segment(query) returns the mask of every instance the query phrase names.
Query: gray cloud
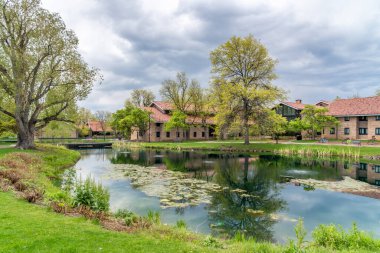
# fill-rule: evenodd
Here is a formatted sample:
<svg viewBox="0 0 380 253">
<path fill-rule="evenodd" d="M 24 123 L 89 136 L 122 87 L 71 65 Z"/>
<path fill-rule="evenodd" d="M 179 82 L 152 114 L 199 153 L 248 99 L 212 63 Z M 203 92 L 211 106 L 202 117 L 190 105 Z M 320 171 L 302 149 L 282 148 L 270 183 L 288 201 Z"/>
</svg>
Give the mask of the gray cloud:
<svg viewBox="0 0 380 253">
<path fill-rule="evenodd" d="M 380 74 L 380 21 L 377 17 L 380 13 L 380 3 L 376 1 L 311 1 L 306 2 L 293 0 L 285 1 L 227 1 L 207 0 L 187 1 L 173 0 L 161 1 L 85 0 L 81 1 L 69 0 L 65 1 L 43 0 L 44 7 L 60 13 L 68 26 L 76 32 L 80 40 L 80 50 L 90 65 L 100 68 L 105 78 L 103 84 L 95 87 L 93 93 L 81 104 L 93 110 L 103 109 L 110 110 L 117 110 L 129 96 L 131 90 L 137 88 L 148 88 L 158 94 L 160 83 L 165 79 L 174 77 L 176 72 L 185 71 L 193 78 L 197 78 L 205 88 L 208 84 L 210 75 L 209 52 L 234 35 L 241 36 L 252 34 L 268 47 L 270 54 L 279 61 L 277 68 L 279 78 L 275 83 L 289 91 L 289 99 L 303 98 L 305 102 L 315 102 L 321 99 L 332 99 L 337 96 L 346 97 L 358 93 L 363 96 L 372 95 L 379 86 Z"/>
</svg>

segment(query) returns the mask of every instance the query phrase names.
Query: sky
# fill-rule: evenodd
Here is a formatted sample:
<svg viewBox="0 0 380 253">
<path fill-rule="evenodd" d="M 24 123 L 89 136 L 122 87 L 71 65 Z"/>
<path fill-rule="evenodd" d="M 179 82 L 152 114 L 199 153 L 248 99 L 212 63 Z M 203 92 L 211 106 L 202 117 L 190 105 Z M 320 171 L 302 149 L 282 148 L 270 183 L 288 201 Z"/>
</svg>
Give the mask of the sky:
<svg viewBox="0 0 380 253">
<path fill-rule="evenodd" d="M 210 52 L 233 36 L 246 36 L 251 34 L 267 47 L 271 56 L 279 61 L 275 71 L 279 78 L 273 82 L 288 92 L 288 100 L 302 99 L 306 103 L 314 103 L 320 100 L 330 100 L 338 97 L 345 98 L 355 96 L 372 96 L 380 86 L 380 1 L 318 0 L 301 1 L 297 0 L 237 0 L 231 1 L 221 0 L 94 0 L 42 0 L 44 8 L 60 14 L 69 29 L 74 30 L 79 39 L 79 51 L 88 64 L 99 69 L 104 79 L 101 84 L 95 84 L 93 91 L 80 105 L 94 111 L 101 110 L 114 111 L 121 108 L 133 89 L 142 88 L 153 91 L 159 100 L 159 91 L 162 81 L 166 79 L 174 79 L 177 72 L 185 71 L 190 78 L 197 79 L 206 89 L 209 85 L 211 67 L 209 57 Z"/>
</svg>

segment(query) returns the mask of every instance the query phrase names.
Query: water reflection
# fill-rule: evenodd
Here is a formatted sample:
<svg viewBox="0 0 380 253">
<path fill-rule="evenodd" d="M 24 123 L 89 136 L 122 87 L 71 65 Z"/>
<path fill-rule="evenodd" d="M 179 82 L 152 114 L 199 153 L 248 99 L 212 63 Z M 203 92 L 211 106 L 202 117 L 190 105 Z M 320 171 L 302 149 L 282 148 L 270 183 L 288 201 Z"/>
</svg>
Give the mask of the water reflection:
<svg viewBox="0 0 380 253">
<path fill-rule="evenodd" d="M 316 224 L 323 223 L 337 222 L 345 227 L 350 227 L 353 220 L 369 230 L 380 232 L 375 225 L 380 216 L 360 207 L 369 206 L 380 208 L 380 203 L 376 200 L 345 194 L 312 189 L 305 189 L 291 185 L 281 183 L 284 177 L 308 178 L 334 181 L 339 180 L 344 176 L 348 176 L 375 184 L 380 178 L 380 166 L 373 164 L 364 164 L 347 161 L 322 161 L 299 158 L 289 158 L 267 155 L 252 155 L 215 153 L 177 152 L 162 150 L 151 150 L 96 150 L 82 151 L 82 160 L 77 164 L 78 172 L 82 175 L 90 174 L 102 179 L 104 184 L 110 188 L 112 209 L 126 208 L 144 215 L 148 209 L 160 210 L 165 223 L 174 223 L 179 219 L 184 219 L 193 231 L 229 236 L 233 236 L 238 231 L 259 240 L 276 241 L 286 241 L 288 236 L 293 235 L 293 227 L 298 217 L 305 217 L 305 225 L 311 231 Z M 211 199 L 210 203 L 193 206 L 161 209 L 159 198 L 147 195 L 140 191 L 139 186 L 133 186 L 128 178 L 112 179 L 104 179 L 103 176 L 113 169 L 110 163 L 117 164 L 132 164 L 185 173 L 187 177 L 204 180 L 221 186 L 220 190 L 207 192 Z"/>
</svg>

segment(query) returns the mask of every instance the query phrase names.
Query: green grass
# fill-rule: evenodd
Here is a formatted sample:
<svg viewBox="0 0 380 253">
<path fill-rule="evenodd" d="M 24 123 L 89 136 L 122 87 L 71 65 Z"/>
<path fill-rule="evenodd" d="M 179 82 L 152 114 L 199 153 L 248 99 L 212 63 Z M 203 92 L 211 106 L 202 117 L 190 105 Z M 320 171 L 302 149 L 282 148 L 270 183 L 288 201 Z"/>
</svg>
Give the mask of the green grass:
<svg viewBox="0 0 380 253">
<path fill-rule="evenodd" d="M 263 143 L 253 142 L 249 145 L 245 145 L 241 142 L 235 141 L 186 141 L 184 142 L 173 142 L 129 143 L 125 145 L 132 147 L 142 147 L 159 148 L 179 150 L 214 150 L 218 151 L 222 150 L 246 152 L 279 152 L 284 149 L 288 150 L 302 151 L 307 150 L 311 150 L 312 153 L 323 152 L 338 156 L 345 156 L 348 154 L 357 154 L 361 157 L 375 156 L 380 155 L 380 146 L 343 146 L 320 144 L 287 144 Z"/>
<path fill-rule="evenodd" d="M 14 148 L 0 148 L 0 157 L 4 155 L 10 153 L 18 151 Z"/>
<path fill-rule="evenodd" d="M 142 232 L 132 233 L 124 233 L 108 231 L 88 220 L 81 218 L 66 217 L 62 215 L 53 213 L 42 206 L 32 205 L 20 200 L 16 200 L 10 193 L 0 193 L 0 234 L 0 252 L 153 252 L 214 252 L 215 250 L 206 248 L 183 240 L 180 238 L 164 238 L 171 235 L 164 235 L 162 236 L 157 233 Z"/>
</svg>

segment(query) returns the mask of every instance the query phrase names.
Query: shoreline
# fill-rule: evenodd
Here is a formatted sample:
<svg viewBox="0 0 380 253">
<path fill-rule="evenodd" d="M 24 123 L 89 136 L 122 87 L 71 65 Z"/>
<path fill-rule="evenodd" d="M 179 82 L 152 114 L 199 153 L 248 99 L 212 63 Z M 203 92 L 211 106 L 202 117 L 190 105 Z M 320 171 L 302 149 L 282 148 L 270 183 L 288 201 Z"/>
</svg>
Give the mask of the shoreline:
<svg viewBox="0 0 380 253">
<path fill-rule="evenodd" d="M 380 199 L 380 187 L 375 186 L 364 182 L 353 179 L 347 176 L 343 176 L 343 180 L 337 181 L 326 181 L 311 179 L 291 179 L 289 182 L 297 186 L 303 186 L 314 187 L 318 189 L 321 189 L 330 191 L 346 193 L 360 196 L 372 198 L 376 199 Z"/>
</svg>

